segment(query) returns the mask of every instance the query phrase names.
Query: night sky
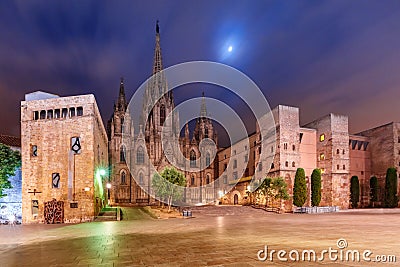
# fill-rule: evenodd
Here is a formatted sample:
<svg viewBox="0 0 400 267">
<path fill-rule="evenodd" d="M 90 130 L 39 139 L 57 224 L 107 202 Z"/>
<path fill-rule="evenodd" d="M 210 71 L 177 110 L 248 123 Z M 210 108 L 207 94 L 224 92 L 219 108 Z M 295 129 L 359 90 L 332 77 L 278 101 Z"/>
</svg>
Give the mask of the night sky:
<svg viewBox="0 0 400 267">
<path fill-rule="evenodd" d="M 20 103 L 26 93 L 40 90 L 64 96 L 91 93 L 95 94 L 104 122 L 111 116 L 114 102 L 118 95 L 120 76 L 124 77 L 128 98 L 148 78 L 152 70 L 155 36 L 155 21 L 160 20 L 161 43 L 164 67 L 192 60 L 209 60 L 228 64 L 247 74 L 262 90 L 272 107 L 281 104 L 299 106 L 301 125 L 332 112 L 348 115 L 352 133 L 393 121 L 400 121 L 400 0 L 370 1 L 142 1 L 12 1 L 2 0 L 0 6 L 0 134 L 19 135 Z M 238 100 L 206 84 L 199 84 L 176 90 L 175 99 L 177 103 L 191 96 L 200 96 L 203 90 L 209 97 L 217 97 L 240 110 L 242 105 Z M 230 54 L 226 51 L 231 44 L 234 48 Z"/>
</svg>

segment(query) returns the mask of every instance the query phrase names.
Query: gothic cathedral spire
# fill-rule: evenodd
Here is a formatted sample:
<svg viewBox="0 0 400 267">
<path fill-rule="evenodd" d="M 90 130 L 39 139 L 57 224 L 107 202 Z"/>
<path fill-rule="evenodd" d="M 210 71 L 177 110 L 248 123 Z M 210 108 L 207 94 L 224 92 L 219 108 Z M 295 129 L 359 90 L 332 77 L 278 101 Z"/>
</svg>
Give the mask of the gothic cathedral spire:
<svg viewBox="0 0 400 267">
<path fill-rule="evenodd" d="M 160 41 L 159 25 L 159 21 L 157 19 L 156 26 L 156 37 L 155 52 L 154 56 L 153 73 L 152 72 L 153 76 L 155 74 L 163 69 L 162 62 L 161 52 Z"/>
<path fill-rule="evenodd" d="M 119 111 L 124 111 L 125 113 L 127 105 L 126 100 L 124 86 L 124 81 L 123 77 L 121 77 L 120 84 L 119 94 L 118 101 L 116 107 Z"/>
</svg>

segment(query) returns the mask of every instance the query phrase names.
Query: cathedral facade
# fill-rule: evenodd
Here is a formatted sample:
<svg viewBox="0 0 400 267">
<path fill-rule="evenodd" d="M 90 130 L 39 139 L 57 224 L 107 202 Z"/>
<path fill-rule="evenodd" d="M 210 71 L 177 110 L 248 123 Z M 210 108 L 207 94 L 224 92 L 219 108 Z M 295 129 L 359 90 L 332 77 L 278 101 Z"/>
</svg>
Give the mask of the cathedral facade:
<svg viewBox="0 0 400 267">
<path fill-rule="evenodd" d="M 213 159 L 216 154 L 216 146 L 218 146 L 218 138 L 212 122 L 207 116 L 207 110 L 203 95 L 203 100 L 199 109 L 199 116 L 196 120 L 194 131 L 190 134 L 188 122 L 184 128 L 184 136 L 180 136 L 179 112 L 173 111 L 175 107 L 173 92 L 169 89 L 163 70 L 159 27 L 157 23 L 156 30 L 155 47 L 152 77 L 147 84 L 143 98 L 143 106 L 138 129 L 134 127 L 134 122 L 129 111 L 129 107 L 125 94 L 124 82 L 121 78 L 118 99 L 114 106 L 114 111 L 111 118 L 108 122 L 107 129 L 109 140 L 109 153 L 111 192 L 110 199 L 112 204 L 148 205 L 156 202 L 151 187 L 152 178 L 156 172 L 161 172 L 165 167 L 173 165 L 185 175 L 187 182 L 183 202 L 193 204 L 214 202 L 217 197 L 215 180 L 218 176 L 216 164 Z"/>
</svg>

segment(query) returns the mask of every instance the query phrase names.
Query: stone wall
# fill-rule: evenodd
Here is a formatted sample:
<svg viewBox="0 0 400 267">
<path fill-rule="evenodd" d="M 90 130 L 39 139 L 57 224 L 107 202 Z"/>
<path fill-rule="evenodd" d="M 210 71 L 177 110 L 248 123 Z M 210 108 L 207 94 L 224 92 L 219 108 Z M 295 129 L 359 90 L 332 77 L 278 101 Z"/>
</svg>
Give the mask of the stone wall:
<svg viewBox="0 0 400 267">
<path fill-rule="evenodd" d="M 106 134 L 96 102 L 93 95 L 76 96 L 45 99 L 21 102 L 21 132 L 22 154 L 22 205 L 23 223 L 44 222 L 44 203 L 53 199 L 64 202 L 64 222 L 76 222 L 92 220 L 104 203 L 105 177 L 101 175 L 100 169 L 107 169 L 108 163 L 107 141 Z M 72 137 L 80 137 L 81 153 L 75 154 L 71 149 Z M 57 189 L 53 184 L 52 178 L 54 173 L 58 173 L 60 178 Z M 66 116 L 55 117 L 56 110 L 61 110 L 61 115 L 64 108 L 68 108 Z M 37 156 L 32 155 L 33 146 L 37 146 Z M 38 211 L 33 206 L 33 200 L 38 201 Z M 78 107 L 82 109 L 82 113 L 78 115 Z M 35 113 L 39 115 L 39 118 L 35 117 Z"/>
</svg>

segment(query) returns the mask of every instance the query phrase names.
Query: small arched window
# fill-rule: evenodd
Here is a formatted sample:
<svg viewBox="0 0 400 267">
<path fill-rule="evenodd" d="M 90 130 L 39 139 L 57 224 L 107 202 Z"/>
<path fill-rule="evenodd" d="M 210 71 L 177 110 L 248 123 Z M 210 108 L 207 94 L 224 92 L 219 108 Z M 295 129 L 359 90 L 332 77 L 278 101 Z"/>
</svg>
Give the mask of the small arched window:
<svg viewBox="0 0 400 267">
<path fill-rule="evenodd" d="M 209 184 L 210 182 L 210 176 L 208 173 L 206 179 L 206 184 Z"/>
<path fill-rule="evenodd" d="M 125 162 L 125 158 L 126 160 L 125 155 L 125 147 L 123 146 L 121 146 L 120 151 L 120 160 L 121 162 Z"/>
<path fill-rule="evenodd" d="M 144 151 L 142 146 L 140 146 L 137 151 L 136 160 L 137 164 L 144 164 Z"/>
<path fill-rule="evenodd" d="M 126 173 L 123 171 L 121 174 L 121 184 L 124 184 L 125 186 L 126 182 Z"/>
<path fill-rule="evenodd" d="M 206 166 L 210 166 L 210 154 L 208 151 L 206 154 Z"/>
<path fill-rule="evenodd" d="M 271 169 L 274 169 L 274 163 L 271 164 Z"/>
<path fill-rule="evenodd" d="M 165 121 L 166 116 L 165 107 L 164 105 L 161 105 L 160 110 L 160 126 L 164 126 L 163 125 Z"/>
<path fill-rule="evenodd" d="M 337 148 L 336 154 L 339 154 L 340 152 L 339 148 L 338 150 Z"/>
<path fill-rule="evenodd" d="M 292 165 L 292 167 L 295 167 L 295 162 L 293 160 Z"/>
<path fill-rule="evenodd" d="M 288 161 L 285 162 L 285 167 L 288 167 L 289 165 Z"/>
<path fill-rule="evenodd" d="M 144 183 L 143 173 L 140 173 L 139 176 L 139 184 L 141 185 L 145 184 Z"/>
<path fill-rule="evenodd" d="M 196 154 L 194 150 L 191 150 L 190 155 L 190 167 L 196 167 Z"/>
<path fill-rule="evenodd" d="M 191 185 L 195 185 L 195 179 L 193 175 L 191 177 Z"/>
</svg>

